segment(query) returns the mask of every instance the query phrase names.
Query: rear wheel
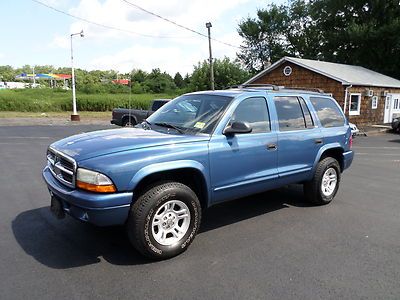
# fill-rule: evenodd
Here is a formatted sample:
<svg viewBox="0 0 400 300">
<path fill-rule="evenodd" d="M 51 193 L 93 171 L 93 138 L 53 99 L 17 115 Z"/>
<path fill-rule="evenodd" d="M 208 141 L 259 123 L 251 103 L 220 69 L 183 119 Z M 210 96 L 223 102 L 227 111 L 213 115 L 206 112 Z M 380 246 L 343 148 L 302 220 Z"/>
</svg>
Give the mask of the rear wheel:
<svg viewBox="0 0 400 300">
<path fill-rule="evenodd" d="M 132 127 L 136 125 L 136 123 L 133 119 L 129 118 L 124 118 L 122 124 L 122 126 L 127 127 Z"/>
<path fill-rule="evenodd" d="M 148 257 L 154 259 L 166 259 L 178 255 L 186 250 L 193 240 L 199 229 L 201 218 L 201 209 L 199 201 L 196 195 L 190 188 L 183 184 L 176 182 L 166 182 L 155 185 L 142 194 L 132 206 L 127 224 L 127 229 L 130 240 L 133 245 L 139 252 Z"/>
<path fill-rule="evenodd" d="M 314 204 L 321 205 L 327 204 L 331 202 L 335 196 L 338 190 L 341 177 L 341 172 L 339 164 L 337 160 L 331 157 L 326 157 L 319 162 L 316 169 L 314 176 L 312 180 L 304 184 L 304 192 L 306 199 L 310 202 Z"/>
</svg>

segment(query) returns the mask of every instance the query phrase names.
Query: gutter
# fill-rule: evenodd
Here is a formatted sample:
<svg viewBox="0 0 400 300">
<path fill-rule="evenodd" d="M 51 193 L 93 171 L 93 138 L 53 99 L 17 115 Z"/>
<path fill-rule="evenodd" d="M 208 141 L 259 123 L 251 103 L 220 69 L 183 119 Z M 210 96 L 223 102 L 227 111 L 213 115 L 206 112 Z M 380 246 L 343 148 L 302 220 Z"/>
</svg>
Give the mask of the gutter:
<svg viewBox="0 0 400 300">
<path fill-rule="evenodd" d="M 351 84 L 345 88 L 345 93 L 344 104 L 343 111 L 345 115 L 346 113 L 347 102 L 348 96 L 348 91 L 353 85 Z"/>
</svg>

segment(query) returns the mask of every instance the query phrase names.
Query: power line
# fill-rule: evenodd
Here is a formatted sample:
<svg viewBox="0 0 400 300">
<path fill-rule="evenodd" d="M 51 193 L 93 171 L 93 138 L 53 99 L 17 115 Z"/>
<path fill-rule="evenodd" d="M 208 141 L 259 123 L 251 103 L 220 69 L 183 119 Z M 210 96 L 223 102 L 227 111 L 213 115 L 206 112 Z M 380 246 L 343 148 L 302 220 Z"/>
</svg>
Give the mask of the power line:
<svg viewBox="0 0 400 300">
<path fill-rule="evenodd" d="M 120 0 L 144 12 L 154 16 L 172 24 L 181 28 L 189 31 L 196 34 L 206 38 L 208 38 L 208 36 L 200 32 L 183 25 L 182 25 L 155 13 L 148 10 L 138 5 L 133 3 L 126 0 Z M 239 49 L 241 47 L 236 46 L 226 42 L 213 38 L 210 38 L 213 40 L 220 43 L 234 48 L 238 48 Z"/>
<path fill-rule="evenodd" d="M 101 27 L 108 29 L 129 33 L 141 36 L 151 38 L 172 38 L 170 39 L 178 38 L 189 38 L 187 37 L 179 37 L 167 36 L 155 35 L 145 34 L 133 31 L 126 29 L 103 24 L 86 19 L 69 13 L 61 10 L 42 2 L 38 0 L 31 0 L 34 2 L 57 12 L 68 16 L 87 23 Z"/>
</svg>

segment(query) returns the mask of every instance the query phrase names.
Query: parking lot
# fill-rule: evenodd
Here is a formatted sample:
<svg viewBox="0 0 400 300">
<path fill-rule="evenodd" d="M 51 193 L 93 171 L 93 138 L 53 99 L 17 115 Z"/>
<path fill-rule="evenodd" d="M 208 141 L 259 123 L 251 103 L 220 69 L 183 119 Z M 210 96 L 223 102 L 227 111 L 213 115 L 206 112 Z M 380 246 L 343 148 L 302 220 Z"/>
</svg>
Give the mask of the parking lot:
<svg viewBox="0 0 400 300">
<path fill-rule="evenodd" d="M 338 195 L 330 205 L 321 207 L 309 206 L 304 200 L 300 186 L 291 186 L 213 207 L 204 216 L 201 231 L 187 252 L 175 258 L 160 262 L 151 262 L 141 257 L 130 245 L 122 228 L 98 228 L 67 218 L 60 221 L 54 218 L 49 211 L 49 195 L 41 177 L 41 170 L 45 163 L 45 152 L 47 145 L 56 140 L 75 133 L 110 127 L 91 125 L 73 126 L 0 126 L 0 262 L 0 299 L 40 298 L 44 299 L 67 298 L 103 298 L 160 299 L 266 299 L 371 298 L 394 299 L 400 296 L 400 135 L 390 134 L 356 138 L 354 142 L 356 157 L 352 167 L 344 173 Z"/>
</svg>

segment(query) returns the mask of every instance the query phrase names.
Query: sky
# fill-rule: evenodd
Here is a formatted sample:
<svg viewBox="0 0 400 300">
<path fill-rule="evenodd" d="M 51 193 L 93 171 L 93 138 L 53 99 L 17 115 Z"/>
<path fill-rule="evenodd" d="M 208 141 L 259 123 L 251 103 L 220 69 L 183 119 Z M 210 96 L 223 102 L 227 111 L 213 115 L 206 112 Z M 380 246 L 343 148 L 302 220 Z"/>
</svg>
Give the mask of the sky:
<svg viewBox="0 0 400 300">
<path fill-rule="evenodd" d="M 73 38 L 74 59 L 76 67 L 89 70 L 116 70 L 123 74 L 134 69 L 141 69 L 147 71 L 158 68 L 173 75 L 178 71 L 182 74 L 191 73 L 195 64 L 208 58 L 208 39 L 157 18 L 138 9 L 121 0 L 38 0 L 57 9 L 87 20 L 107 26 L 123 29 L 122 31 L 114 30 L 86 23 L 43 6 L 31 0 L 3 1 L 0 12 L 0 65 L 10 65 L 14 67 L 20 67 L 26 64 L 33 65 L 52 65 L 56 67 L 70 67 L 70 34 L 85 31 L 83 39 L 78 35 Z M 205 22 L 212 22 L 211 37 L 239 47 L 242 41 L 237 32 L 238 23 L 248 17 L 254 17 L 258 8 L 264 8 L 272 2 L 279 4 L 285 0 L 194 0 L 126 0 L 146 9 L 206 35 Z M 235 57 L 238 49 L 212 40 L 213 58 Z"/>
</svg>

